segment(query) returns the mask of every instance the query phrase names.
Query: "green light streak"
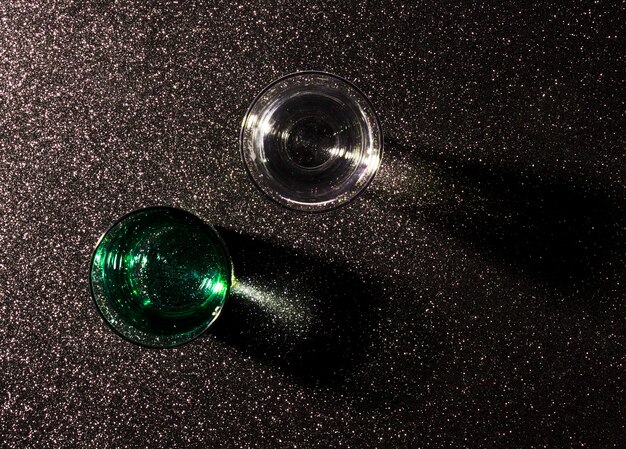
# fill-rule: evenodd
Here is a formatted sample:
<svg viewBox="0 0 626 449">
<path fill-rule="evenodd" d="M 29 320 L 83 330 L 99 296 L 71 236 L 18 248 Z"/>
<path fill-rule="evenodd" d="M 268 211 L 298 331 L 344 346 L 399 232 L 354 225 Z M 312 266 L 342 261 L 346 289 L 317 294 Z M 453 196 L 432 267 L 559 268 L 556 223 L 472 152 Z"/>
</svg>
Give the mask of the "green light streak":
<svg viewBox="0 0 626 449">
<path fill-rule="evenodd" d="M 216 294 L 220 294 L 220 293 L 224 292 L 224 291 L 226 287 L 225 283 L 220 280 L 219 279 L 212 287 L 212 292 Z"/>
</svg>

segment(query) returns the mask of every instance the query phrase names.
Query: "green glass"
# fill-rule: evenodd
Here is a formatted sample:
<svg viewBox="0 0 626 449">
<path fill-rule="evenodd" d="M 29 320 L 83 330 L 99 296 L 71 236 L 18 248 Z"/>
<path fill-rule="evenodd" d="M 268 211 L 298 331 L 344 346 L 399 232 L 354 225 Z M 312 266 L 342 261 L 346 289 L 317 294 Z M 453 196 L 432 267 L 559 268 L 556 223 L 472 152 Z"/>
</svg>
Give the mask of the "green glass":
<svg viewBox="0 0 626 449">
<path fill-rule="evenodd" d="M 98 243 L 91 261 L 90 280 L 93 297 L 103 317 L 119 335 L 135 343 L 152 347 L 172 347 L 188 342 L 203 333 L 217 318 L 224 305 L 230 290 L 232 279 L 232 264 L 226 248 L 217 231 L 197 217 L 183 210 L 166 207 L 155 207 L 135 211 L 125 216 L 110 228 Z"/>
</svg>

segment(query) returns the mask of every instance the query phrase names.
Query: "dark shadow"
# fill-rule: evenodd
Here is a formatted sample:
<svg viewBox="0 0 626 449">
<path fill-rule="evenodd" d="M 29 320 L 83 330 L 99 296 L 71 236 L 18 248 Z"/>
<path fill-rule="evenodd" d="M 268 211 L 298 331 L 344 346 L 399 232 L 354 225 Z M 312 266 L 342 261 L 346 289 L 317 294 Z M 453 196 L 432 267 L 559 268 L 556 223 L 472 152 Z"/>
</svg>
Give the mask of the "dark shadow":
<svg viewBox="0 0 626 449">
<path fill-rule="evenodd" d="M 412 155 L 412 163 L 436 166 L 443 190 L 450 190 L 442 194 L 459 198 L 456 203 L 444 207 L 397 203 L 399 208 L 418 214 L 432 224 L 487 249 L 513 267 L 567 292 L 595 289 L 602 283 L 619 274 L 624 268 L 625 243 L 624 234 L 626 219 L 624 211 L 619 202 L 610 198 L 602 186 L 579 185 L 572 181 L 562 182 L 547 181 L 515 173 L 493 170 L 482 165 Z M 411 151 L 396 142 L 387 140 L 389 152 L 398 151 L 410 156 Z"/>
<path fill-rule="evenodd" d="M 213 334 L 224 341 L 269 364 L 276 366 L 306 382 L 322 382 L 326 384 L 341 384 L 362 359 L 369 342 L 372 328 L 379 319 L 377 305 L 384 300 L 380 284 L 366 279 L 342 267 L 274 245 L 264 241 L 219 228 L 232 256 L 237 281 L 222 315 L 213 328 Z"/>
</svg>

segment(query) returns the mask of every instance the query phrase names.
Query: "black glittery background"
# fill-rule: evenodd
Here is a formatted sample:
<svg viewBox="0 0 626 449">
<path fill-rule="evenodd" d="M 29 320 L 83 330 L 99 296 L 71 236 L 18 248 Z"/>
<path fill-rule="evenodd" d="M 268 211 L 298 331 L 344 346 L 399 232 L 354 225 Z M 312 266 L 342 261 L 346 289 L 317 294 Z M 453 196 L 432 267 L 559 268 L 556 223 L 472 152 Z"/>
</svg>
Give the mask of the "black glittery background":
<svg viewBox="0 0 626 449">
<path fill-rule="evenodd" d="M 2 1 L 0 11 L 0 447 L 263 448 L 626 447 L 625 345 L 626 165 L 624 158 L 624 8 L 618 1 L 577 2 L 577 6 L 428 2 L 244 2 Z M 233 298 L 220 321 L 206 336 L 174 350 L 150 350 L 127 343 L 112 333 L 99 316 L 90 297 L 87 274 L 90 254 L 100 234 L 122 214 L 149 204 L 183 207 L 222 228 L 235 257 L 235 270 L 246 287 L 244 298 Z M 248 104 L 267 83 L 282 75 L 303 69 L 329 70 L 355 83 L 371 98 L 380 116 L 387 144 L 380 172 L 365 194 L 343 209 L 314 215 L 289 211 L 268 201 L 248 179 L 238 153 L 239 127 Z"/>
</svg>

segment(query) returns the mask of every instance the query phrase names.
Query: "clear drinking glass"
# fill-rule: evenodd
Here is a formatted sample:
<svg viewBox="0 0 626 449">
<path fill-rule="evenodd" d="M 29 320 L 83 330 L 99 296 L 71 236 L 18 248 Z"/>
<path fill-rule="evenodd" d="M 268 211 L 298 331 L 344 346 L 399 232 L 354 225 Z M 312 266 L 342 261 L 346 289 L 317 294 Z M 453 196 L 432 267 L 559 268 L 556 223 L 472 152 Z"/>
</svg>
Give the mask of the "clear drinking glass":
<svg viewBox="0 0 626 449">
<path fill-rule="evenodd" d="M 322 72 L 297 72 L 274 81 L 259 94 L 248 110 L 243 121 L 241 136 L 241 151 L 246 168 L 257 187 L 276 202 L 290 208 L 303 211 L 324 211 L 347 203 L 361 193 L 373 179 L 380 165 L 383 149 L 383 135 L 379 121 L 372 105 L 362 92 L 351 83 L 337 76 Z"/>
</svg>

